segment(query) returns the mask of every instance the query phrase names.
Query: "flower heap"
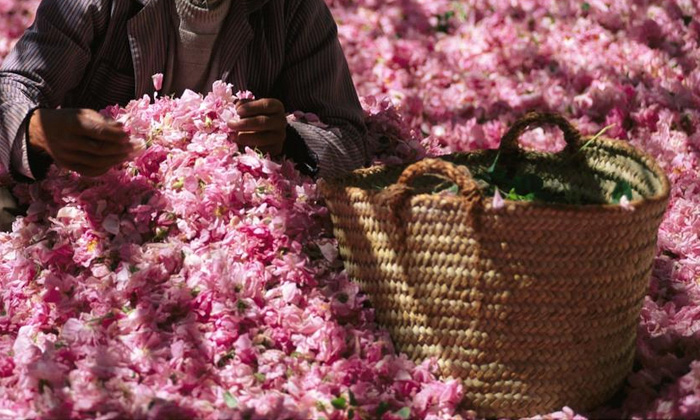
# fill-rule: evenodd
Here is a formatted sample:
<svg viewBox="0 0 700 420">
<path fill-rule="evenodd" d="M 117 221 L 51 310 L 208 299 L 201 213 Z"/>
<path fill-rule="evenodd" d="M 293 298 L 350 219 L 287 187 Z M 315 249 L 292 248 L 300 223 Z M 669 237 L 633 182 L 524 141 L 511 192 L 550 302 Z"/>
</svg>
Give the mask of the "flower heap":
<svg viewBox="0 0 700 420">
<path fill-rule="evenodd" d="M 34 19 L 34 13 L 39 4 L 39 0 L 0 0 L 0 57 L 5 57 L 17 40 Z"/>
<path fill-rule="evenodd" d="M 178 418 L 345 418 L 356 414 L 368 418 L 384 411 L 387 418 L 414 415 L 451 416 L 462 397 L 462 387 L 455 382 L 436 382 L 429 363 L 417 367 L 401 356 L 396 356 L 387 335 L 374 328 L 372 314 L 355 286 L 340 271 L 336 243 L 331 239 L 329 220 L 312 181 L 301 176 L 289 161 L 273 162 L 250 150 L 239 150 L 225 121 L 237 118 L 234 103 L 248 93 L 233 94 L 230 86 L 218 81 L 206 98 L 187 90 L 181 98 L 142 99 L 103 112 L 124 124 L 133 141 L 146 147 L 133 161 L 98 178 L 88 179 L 53 168 L 45 182 L 16 187 L 22 201 L 29 204 L 28 215 L 16 222 L 13 233 L 2 236 L 0 273 L 2 312 L 0 318 L 0 414 L 23 417 Z"/>
</svg>

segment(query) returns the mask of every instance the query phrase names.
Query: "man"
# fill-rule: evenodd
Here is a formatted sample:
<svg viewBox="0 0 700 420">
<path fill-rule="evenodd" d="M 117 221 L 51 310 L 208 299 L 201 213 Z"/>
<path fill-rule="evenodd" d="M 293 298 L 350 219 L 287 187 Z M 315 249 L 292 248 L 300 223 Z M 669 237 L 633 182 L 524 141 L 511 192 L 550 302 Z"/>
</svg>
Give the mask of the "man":
<svg viewBox="0 0 700 420">
<path fill-rule="evenodd" d="M 239 145 L 255 147 L 274 156 L 282 154 L 296 161 L 303 172 L 325 176 L 345 172 L 367 163 L 372 150 L 365 142 L 363 116 L 338 39 L 335 23 L 323 0 L 43 0 L 32 25 L 18 42 L 0 69 L 0 162 L 19 178 L 34 180 L 43 178 L 51 162 L 87 176 L 98 176 L 128 158 L 131 148 L 121 125 L 103 117 L 95 111 L 115 103 L 124 105 L 133 98 L 153 93 L 152 74 L 165 73 L 163 94 L 180 94 L 186 88 L 205 93 L 217 78 L 232 83 L 235 89 L 249 90 L 260 99 L 237 106 L 241 121 L 229 125 L 239 132 Z M 328 130 L 302 123 L 286 123 L 285 112 L 297 110 L 315 113 L 335 130 Z"/>
</svg>

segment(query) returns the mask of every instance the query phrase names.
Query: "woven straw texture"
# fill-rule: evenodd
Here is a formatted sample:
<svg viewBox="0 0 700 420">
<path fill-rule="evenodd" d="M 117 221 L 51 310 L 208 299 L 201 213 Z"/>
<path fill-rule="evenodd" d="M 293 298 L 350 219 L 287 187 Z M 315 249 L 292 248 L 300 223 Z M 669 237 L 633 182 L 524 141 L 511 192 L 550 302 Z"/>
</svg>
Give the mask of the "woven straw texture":
<svg viewBox="0 0 700 420">
<path fill-rule="evenodd" d="M 347 272 L 370 298 L 379 323 L 389 331 L 397 348 L 416 361 L 437 357 L 441 377 L 461 378 L 470 407 L 484 417 L 520 417 L 559 409 L 566 405 L 578 410 L 588 410 L 602 403 L 616 392 L 632 368 L 638 319 L 652 267 L 658 228 L 668 203 L 669 182 L 654 160 L 623 142 L 600 138 L 587 141 L 563 118 L 552 114 L 529 114 L 518 121 L 502 139 L 499 157 L 513 175 L 533 173 L 543 178 L 545 189 L 573 204 L 506 201 L 503 207 L 494 209 L 492 198 L 484 196 L 471 174 L 483 173 L 495 160 L 497 151 L 492 150 L 430 158 L 406 167 L 376 167 L 359 170 L 345 177 L 319 183 L 329 208 Z M 555 154 L 522 151 L 516 141 L 528 126 L 552 123 L 563 129 L 568 146 Z M 609 203 L 616 184 L 624 180 L 632 187 L 632 210 Z M 436 185 L 450 179 L 460 190 L 457 194 L 435 193 Z"/>
</svg>

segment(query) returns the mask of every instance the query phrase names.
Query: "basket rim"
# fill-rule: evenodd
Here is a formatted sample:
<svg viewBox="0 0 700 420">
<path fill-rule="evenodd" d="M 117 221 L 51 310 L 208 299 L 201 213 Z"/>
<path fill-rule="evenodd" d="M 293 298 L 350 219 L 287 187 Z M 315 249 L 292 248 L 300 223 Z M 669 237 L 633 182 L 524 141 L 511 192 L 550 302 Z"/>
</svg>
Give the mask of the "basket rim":
<svg viewBox="0 0 700 420">
<path fill-rule="evenodd" d="M 670 194 L 671 185 L 667 175 L 652 156 L 623 140 L 600 137 L 588 136 L 582 139 L 577 143 L 589 147 L 597 145 L 620 150 L 642 162 L 656 175 L 661 185 L 660 191 L 652 196 L 630 201 L 630 205 L 633 209 L 667 201 Z M 390 165 L 378 165 L 357 169 L 349 173 L 329 179 L 320 179 L 318 184 L 324 196 L 328 197 L 338 190 L 342 189 L 352 194 L 362 194 L 371 199 L 384 190 L 371 190 L 346 184 L 359 177 L 372 174 L 390 168 L 407 167 L 410 163 Z M 617 204 L 608 203 L 598 204 L 572 204 L 506 200 L 506 204 L 498 210 L 532 208 L 541 208 L 551 210 L 586 212 L 607 212 L 616 213 L 630 211 Z M 492 153 L 498 149 L 482 149 L 468 152 L 461 151 L 442 155 L 426 157 L 427 158 L 440 159 L 446 156 L 459 156 Z M 440 200 L 461 200 L 461 196 L 450 196 L 424 193 L 414 195 L 412 199 L 419 198 L 423 200 L 432 198 Z M 492 207 L 493 198 L 481 196 L 485 209 L 497 210 Z M 520 149 L 529 155 L 550 155 L 553 153 Z"/>
</svg>

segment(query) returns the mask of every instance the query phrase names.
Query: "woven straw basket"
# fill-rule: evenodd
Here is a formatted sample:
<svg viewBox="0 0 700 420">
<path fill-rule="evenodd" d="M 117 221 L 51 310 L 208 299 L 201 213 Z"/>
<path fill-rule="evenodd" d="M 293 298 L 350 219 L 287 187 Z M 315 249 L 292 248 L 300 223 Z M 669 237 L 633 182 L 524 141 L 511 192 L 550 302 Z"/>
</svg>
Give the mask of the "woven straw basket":
<svg viewBox="0 0 700 420">
<path fill-rule="evenodd" d="M 566 405 L 578 410 L 590 410 L 613 395 L 631 370 L 635 349 L 636 329 L 653 262 L 657 232 L 667 204 L 670 183 L 652 159 L 623 142 L 599 138 L 586 142 L 564 118 L 551 114 L 529 114 L 518 121 L 502 139 L 499 157 L 513 175 L 533 173 L 544 179 L 544 188 L 576 204 L 506 201 L 504 207 L 493 208 L 493 199 L 483 195 L 475 179 L 493 163 L 498 151 L 492 150 L 446 156 L 439 160 L 429 159 L 404 167 L 371 167 L 319 184 L 328 205 L 347 272 L 370 298 L 379 324 L 388 330 L 397 348 L 416 361 L 436 356 L 441 376 L 459 378 L 464 384 L 467 403 L 480 416 L 527 416 L 559 409 Z M 567 145 L 563 151 L 553 154 L 524 151 L 517 146 L 518 137 L 531 124 L 555 123 L 564 133 Z M 610 204 L 614 188 L 624 179 L 632 188 L 631 208 Z M 433 191 L 447 178 L 460 189 L 456 195 Z"/>
</svg>

